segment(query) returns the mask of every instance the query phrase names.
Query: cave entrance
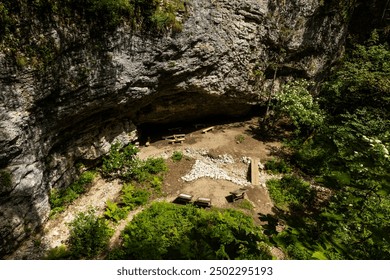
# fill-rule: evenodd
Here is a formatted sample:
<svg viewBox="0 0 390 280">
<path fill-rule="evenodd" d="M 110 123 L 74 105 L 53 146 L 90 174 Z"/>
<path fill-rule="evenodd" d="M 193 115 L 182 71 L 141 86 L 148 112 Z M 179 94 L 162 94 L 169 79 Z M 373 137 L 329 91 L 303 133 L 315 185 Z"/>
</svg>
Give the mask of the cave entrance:
<svg viewBox="0 0 390 280">
<path fill-rule="evenodd" d="M 139 141 L 142 146 L 148 141 L 151 143 L 156 142 L 162 140 L 166 136 L 178 134 L 190 134 L 203 129 L 214 126 L 230 124 L 235 123 L 246 122 L 254 118 L 259 116 L 259 110 L 256 115 L 253 111 L 253 113 L 243 116 L 233 116 L 219 115 L 209 116 L 192 120 L 185 121 L 181 121 L 165 123 L 144 123 L 137 126 L 138 131 L 139 135 Z"/>
</svg>

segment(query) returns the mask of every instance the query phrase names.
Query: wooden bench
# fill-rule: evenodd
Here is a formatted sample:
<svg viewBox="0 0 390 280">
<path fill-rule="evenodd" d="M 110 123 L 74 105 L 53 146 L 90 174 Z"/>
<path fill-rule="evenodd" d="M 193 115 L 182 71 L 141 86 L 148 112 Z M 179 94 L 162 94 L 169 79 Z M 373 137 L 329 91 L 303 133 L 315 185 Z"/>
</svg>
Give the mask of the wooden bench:
<svg viewBox="0 0 390 280">
<path fill-rule="evenodd" d="M 231 192 L 230 193 L 232 196 L 233 201 L 240 200 L 238 199 L 243 199 L 245 196 L 245 194 L 247 190 L 245 189 L 239 189 Z"/>
<path fill-rule="evenodd" d="M 207 198 L 203 198 L 201 197 L 199 198 L 193 203 L 197 206 L 207 208 L 211 207 L 211 199 Z"/>
<path fill-rule="evenodd" d="M 202 133 L 206 133 L 213 130 L 215 127 L 213 126 L 206 128 L 202 130 Z"/>
<path fill-rule="evenodd" d="M 188 194 L 186 194 L 182 193 L 178 195 L 177 200 L 181 202 L 188 203 L 191 201 L 193 196 Z"/>
<path fill-rule="evenodd" d="M 183 138 L 177 138 L 169 140 L 168 139 L 168 143 L 172 144 L 177 143 L 183 143 L 185 140 L 184 136 Z"/>
<path fill-rule="evenodd" d="M 181 138 L 185 138 L 186 135 L 184 134 L 175 134 L 173 135 L 167 136 L 163 136 L 162 139 L 167 140 Z"/>
</svg>

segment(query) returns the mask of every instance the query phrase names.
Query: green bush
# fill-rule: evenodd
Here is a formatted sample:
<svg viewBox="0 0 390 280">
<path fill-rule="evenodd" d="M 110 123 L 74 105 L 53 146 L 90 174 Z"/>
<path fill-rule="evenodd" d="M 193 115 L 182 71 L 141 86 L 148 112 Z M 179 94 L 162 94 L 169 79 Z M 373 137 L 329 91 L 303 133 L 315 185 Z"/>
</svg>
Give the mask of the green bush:
<svg viewBox="0 0 390 280">
<path fill-rule="evenodd" d="M 104 214 L 104 216 L 108 219 L 113 221 L 117 223 L 118 222 L 123 219 L 128 215 L 130 209 L 131 208 L 126 206 L 124 207 L 119 207 L 116 203 L 109 200 L 107 201 L 106 202 L 106 208 Z"/>
<path fill-rule="evenodd" d="M 270 172 L 274 174 L 285 173 L 291 173 L 292 169 L 283 159 L 269 159 L 265 164 L 265 169 Z"/>
<path fill-rule="evenodd" d="M 281 180 L 275 179 L 271 179 L 266 182 L 270 195 L 276 206 L 281 209 L 286 211 L 292 208 L 301 208 L 305 206 L 309 206 L 312 202 L 315 196 L 315 192 L 311 187 L 310 189 L 310 184 L 295 176 L 291 175 L 284 175 Z"/>
<path fill-rule="evenodd" d="M 174 151 L 171 157 L 171 159 L 175 162 L 181 161 L 183 157 L 183 153 L 180 151 Z"/>
<path fill-rule="evenodd" d="M 239 211 L 231 209 L 222 211 L 213 210 L 207 211 L 195 207 L 191 205 L 181 206 L 170 203 L 154 203 L 148 208 L 135 216 L 122 233 L 123 241 L 122 247 L 117 249 L 115 257 L 126 259 L 238 259 L 271 259 L 269 249 L 265 242 L 266 238 L 262 233 L 262 229 L 254 224 L 252 217 L 246 215 Z"/>
<path fill-rule="evenodd" d="M 83 173 L 82 173 L 78 180 L 77 180 L 66 188 L 61 190 L 55 189 L 51 190 L 49 198 L 49 202 L 51 207 L 51 211 L 50 215 L 53 216 L 58 213 L 62 212 L 67 206 L 75 200 L 82 194 L 86 192 L 87 188 L 93 181 L 97 174 L 93 171 L 88 171 Z"/>
<path fill-rule="evenodd" d="M 100 217 L 96 216 L 94 209 L 90 209 L 85 213 L 79 213 L 75 218 L 69 225 L 70 227 L 70 236 L 68 241 L 69 245 L 69 250 L 71 254 L 74 258 L 81 259 L 89 259 L 94 258 L 101 253 L 107 248 L 109 240 L 113 233 L 113 231 L 108 225 L 107 221 Z"/>
<path fill-rule="evenodd" d="M 139 151 L 139 149 L 133 145 L 129 145 L 125 147 L 121 148 L 120 143 L 116 143 L 111 146 L 108 156 L 103 157 L 102 173 L 107 177 L 112 176 L 119 176 L 127 171 L 133 165 L 133 161 L 136 159 L 136 155 Z"/>
<path fill-rule="evenodd" d="M 122 193 L 120 197 L 121 203 L 122 204 L 126 207 L 127 207 L 131 210 L 132 210 L 138 206 L 145 205 L 148 201 L 150 194 L 147 190 L 139 189 L 135 188 L 134 186 L 130 184 L 125 184 L 122 189 Z"/>
</svg>

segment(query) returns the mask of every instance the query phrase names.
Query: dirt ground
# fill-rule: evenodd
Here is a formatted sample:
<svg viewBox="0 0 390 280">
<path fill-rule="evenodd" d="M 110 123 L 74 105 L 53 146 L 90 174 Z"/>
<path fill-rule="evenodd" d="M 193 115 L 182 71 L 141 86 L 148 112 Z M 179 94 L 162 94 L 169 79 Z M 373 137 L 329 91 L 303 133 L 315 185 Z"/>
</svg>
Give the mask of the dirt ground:
<svg viewBox="0 0 390 280">
<path fill-rule="evenodd" d="M 190 172 L 196 160 L 203 157 L 216 158 L 221 155 L 228 155 L 234 159 L 234 164 L 223 164 L 219 167 L 232 174 L 245 178 L 249 167 L 248 163 L 241 162 L 243 158 L 258 158 L 263 163 L 272 156 L 272 152 L 281 147 L 279 142 L 263 142 L 255 138 L 251 132 L 251 126 L 256 125 L 256 120 L 214 126 L 213 130 L 206 133 L 202 133 L 203 128 L 195 129 L 186 134 L 186 140 L 181 144 L 169 144 L 167 140 L 163 140 L 162 136 L 151 142 L 149 146 L 141 146 L 138 156 L 142 159 L 150 157 L 162 157 L 166 158 L 169 170 L 165 176 L 163 188 L 164 197 L 157 199 L 172 202 L 181 193 L 191 194 L 194 198 L 203 197 L 211 198 L 213 206 L 223 208 L 239 208 L 239 200 L 233 203 L 228 201 L 229 192 L 233 191 L 241 187 L 229 181 L 212 179 L 207 177 L 200 178 L 194 181 L 186 182 L 181 178 Z M 55 218 L 48 221 L 40 234 L 34 236 L 23 244 L 15 253 L 7 257 L 7 259 L 39 259 L 43 257 L 45 251 L 65 243 L 69 234 L 68 225 L 78 212 L 86 211 L 91 205 L 100 213 L 104 211 L 105 202 L 109 199 L 114 200 L 119 194 L 122 184 L 118 181 L 112 181 L 108 182 L 98 177 L 88 193 L 79 198 L 62 213 Z M 251 185 L 247 186 L 248 190 L 245 197 L 253 206 L 253 210 L 242 210 L 252 215 L 255 223 L 260 224 L 259 214 L 271 214 L 273 205 L 264 182 L 271 176 L 261 171 L 260 176 L 260 185 L 256 186 Z M 111 247 L 118 242 L 120 232 L 133 216 L 140 212 L 144 208 L 140 208 L 130 213 L 128 218 L 116 226 L 116 231 L 110 243 Z M 170 158 L 174 151 L 182 151 L 185 156 L 181 161 L 175 162 Z M 172 134 L 167 131 L 167 135 Z"/>
</svg>

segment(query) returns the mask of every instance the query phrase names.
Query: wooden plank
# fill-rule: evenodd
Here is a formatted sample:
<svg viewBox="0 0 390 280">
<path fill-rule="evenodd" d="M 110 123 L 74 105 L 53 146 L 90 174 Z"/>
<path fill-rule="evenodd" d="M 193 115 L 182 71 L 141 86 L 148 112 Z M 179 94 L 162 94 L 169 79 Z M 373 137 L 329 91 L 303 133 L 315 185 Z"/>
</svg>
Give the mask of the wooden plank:
<svg viewBox="0 0 390 280">
<path fill-rule="evenodd" d="M 171 144 L 178 143 L 183 143 L 185 140 L 185 138 L 177 138 L 167 141 Z"/>
<path fill-rule="evenodd" d="M 172 136 L 176 139 L 177 138 L 183 138 L 187 135 L 183 134 L 175 134 Z"/>
<path fill-rule="evenodd" d="M 184 138 L 185 136 L 185 134 L 173 134 L 175 135 L 163 136 L 162 135 L 162 139 L 166 140 L 180 138 Z"/>
<path fill-rule="evenodd" d="M 259 159 L 255 158 L 254 158 L 252 159 L 251 160 L 251 179 L 252 185 L 256 185 L 255 186 L 260 184 L 259 179 L 259 170 L 258 166 L 259 162 Z"/>
<path fill-rule="evenodd" d="M 216 127 L 212 126 L 207 128 L 206 128 L 202 130 L 202 133 L 207 133 L 207 132 L 212 130 Z"/>
</svg>

